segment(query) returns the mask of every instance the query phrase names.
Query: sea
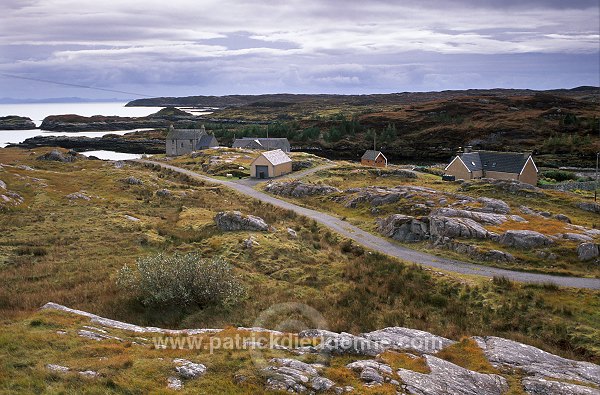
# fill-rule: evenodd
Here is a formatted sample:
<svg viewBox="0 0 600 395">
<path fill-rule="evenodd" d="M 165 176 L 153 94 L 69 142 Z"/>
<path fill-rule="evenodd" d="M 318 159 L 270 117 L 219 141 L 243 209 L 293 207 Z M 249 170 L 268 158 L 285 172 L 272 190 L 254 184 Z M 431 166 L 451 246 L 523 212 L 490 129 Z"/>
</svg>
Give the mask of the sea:
<svg viewBox="0 0 600 395">
<path fill-rule="evenodd" d="M 85 116 L 102 115 L 106 116 L 143 117 L 159 111 L 162 107 L 126 107 L 124 102 L 87 102 L 85 103 L 46 103 L 24 104 L 0 104 L 0 116 L 17 115 L 31 118 L 38 128 L 46 116 L 53 115 L 75 114 Z M 64 135 L 73 136 L 98 137 L 108 134 L 116 134 L 121 135 L 143 129 L 112 131 L 90 132 L 65 132 L 47 131 L 39 129 L 29 130 L 0 130 L 0 149 L 10 144 L 19 143 L 28 138 L 41 135 L 48 136 L 60 136 Z M 112 160 L 130 159 L 139 155 L 127 154 L 110 151 L 90 151 L 82 154 L 95 156 L 101 159 Z M 207 114 L 211 111 L 193 111 L 194 114 Z"/>
</svg>

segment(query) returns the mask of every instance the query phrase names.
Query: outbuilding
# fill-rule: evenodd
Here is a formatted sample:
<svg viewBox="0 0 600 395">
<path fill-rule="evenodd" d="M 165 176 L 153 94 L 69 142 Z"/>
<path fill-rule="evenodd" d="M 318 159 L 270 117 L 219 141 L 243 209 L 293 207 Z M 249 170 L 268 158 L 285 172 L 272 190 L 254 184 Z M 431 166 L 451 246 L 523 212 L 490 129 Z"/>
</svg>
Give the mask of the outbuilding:
<svg viewBox="0 0 600 395">
<path fill-rule="evenodd" d="M 383 167 L 387 167 L 387 159 L 380 151 L 374 150 L 367 150 L 363 155 L 361 159 L 361 164 L 368 166 Z"/>
<path fill-rule="evenodd" d="M 277 177 L 292 172 L 292 161 L 287 154 L 280 149 L 277 150 L 267 151 L 258 156 L 250 165 L 251 171 L 251 177 L 260 179 Z"/>
</svg>

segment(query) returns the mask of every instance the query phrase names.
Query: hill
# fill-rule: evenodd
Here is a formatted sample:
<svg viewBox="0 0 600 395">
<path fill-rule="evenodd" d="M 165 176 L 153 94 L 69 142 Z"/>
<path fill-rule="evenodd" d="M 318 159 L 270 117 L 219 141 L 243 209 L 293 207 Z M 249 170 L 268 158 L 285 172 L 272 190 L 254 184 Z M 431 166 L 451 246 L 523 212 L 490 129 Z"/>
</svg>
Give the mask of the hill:
<svg viewBox="0 0 600 395">
<path fill-rule="evenodd" d="M 139 99 L 128 102 L 127 106 L 170 107 L 228 107 L 249 105 L 255 103 L 287 103 L 294 104 L 310 102 L 320 102 L 324 104 L 335 105 L 345 104 L 359 106 L 359 105 L 408 104 L 441 99 L 447 100 L 463 96 L 496 96 L 500 97 L 515 96 L 528 96 L 540 92 L 573 96 L 589 96 L 598 98 L 599 93 L 599 87 L 582 86 L 571 89 L 562 89 L 543 91 L 537 91 L 526 89 L 485 89 L 451 90 L 436 92 L 408 92 L 384 94 L 343 95 L 335 94 L 277 94 L 206 96 L 170 97 L 163 97 Z"/>
<path fill-rule="evenodd" d="M 287 137 L 296 149 L 307 150 L 333 158 L 356 159 L 377 139 L 378 145 L 392 161 L 447 161 L 460 146 L 471 145 L 477 149 L 532 151 L 539 156 L 540 163 L 550 166 L 593 166 L 596 151 L 600 150 L 598 88 L 579 87 L 574 89 L 539 92 L 526 90 L 479 90 L 389 94 L 385 95 L 277 95 L 169 98 L 143 99 L 132 102 L 127 105 L 192 105 L 221 107 L 209 115 L 196 119 L 214 130 L 221 144 L 229 144 L 235 136 L 262 136 Z"/>
</svg>

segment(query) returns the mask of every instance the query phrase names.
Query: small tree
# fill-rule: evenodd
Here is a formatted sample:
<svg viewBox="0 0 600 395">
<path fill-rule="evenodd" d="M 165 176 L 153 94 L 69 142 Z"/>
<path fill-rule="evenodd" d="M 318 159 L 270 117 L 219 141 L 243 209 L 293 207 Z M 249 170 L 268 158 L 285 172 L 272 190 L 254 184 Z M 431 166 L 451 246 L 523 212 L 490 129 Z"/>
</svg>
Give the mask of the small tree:
<svg viewBox="0 0 600 395">
<path fill-rule="evenodd" d="M 133 293 L 144 305 L 158 305 L 175 304 L 207 306 L 212 305 L 231 305 L 239 301 L 246 294 L 239 278 L 232 273 L 232 266 L 220 258 L 206 259 L 195 253 L 167 255 L 163 253 L 154 255 L 138 259 L 135 265 L 124 265 L 118 274 L 117 285 L 123 289 Z"/>
</svg>

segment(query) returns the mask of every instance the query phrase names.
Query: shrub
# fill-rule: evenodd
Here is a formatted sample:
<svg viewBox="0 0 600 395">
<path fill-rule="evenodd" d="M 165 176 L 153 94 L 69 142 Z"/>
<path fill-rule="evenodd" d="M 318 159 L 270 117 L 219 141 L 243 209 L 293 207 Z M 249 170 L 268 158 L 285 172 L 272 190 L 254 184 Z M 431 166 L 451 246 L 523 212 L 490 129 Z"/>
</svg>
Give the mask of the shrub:
<svg viewBox="0 0 600 395">
<path fill-rule="evenodd" d="M 430 166 L 418 166 L 413 169 L 413 170 L 419 172 L 426 173 L 434 175 L 441 176 L 445 174 L 445 171 L 441 168 L 434 167 Z"/>
<path fill-rule="evenodd" d="M 492 283 L 497 287 L 502 288 L 509 289 L 513 287 L 513 285 L 512 281 L 508 278 L 504 276 L 494 276 L 492 280 Z"/>
<path fill-rule="evenodd" d="M 560 182 L 570 180 L 577 180 L 578 177 L 573 173 L 567 171 L 557 170 L 550 170 L 542 173 L 542 177 L 546 178 L 547 179 L 552 179 L 558 182 Z"/>
<path fill-rule="evenodd" d="M 202 306 L 217 305 L 229 306 L 240 300 L 245 292 L 240 280 L 232 272 L 232 266 L 220 258 L 206 259 L 195 253 L 167 255 L 163 253 L 138 259 L 133 266 L 125 265 L 120 271 L 117 278 L 117 285 L 122 288 L 133 293 L 146 305 L 167 305 L 171 304 L 196 305 Z"/>
<path fill-rule="evenodd" d="M 37 256 L 38 257 L 47 255 L 47 251 L 44 247 L 32 246 L 20 246 L 15 250 L 16 254 L 20 256 L 29 255 Z"/>
</svg>

